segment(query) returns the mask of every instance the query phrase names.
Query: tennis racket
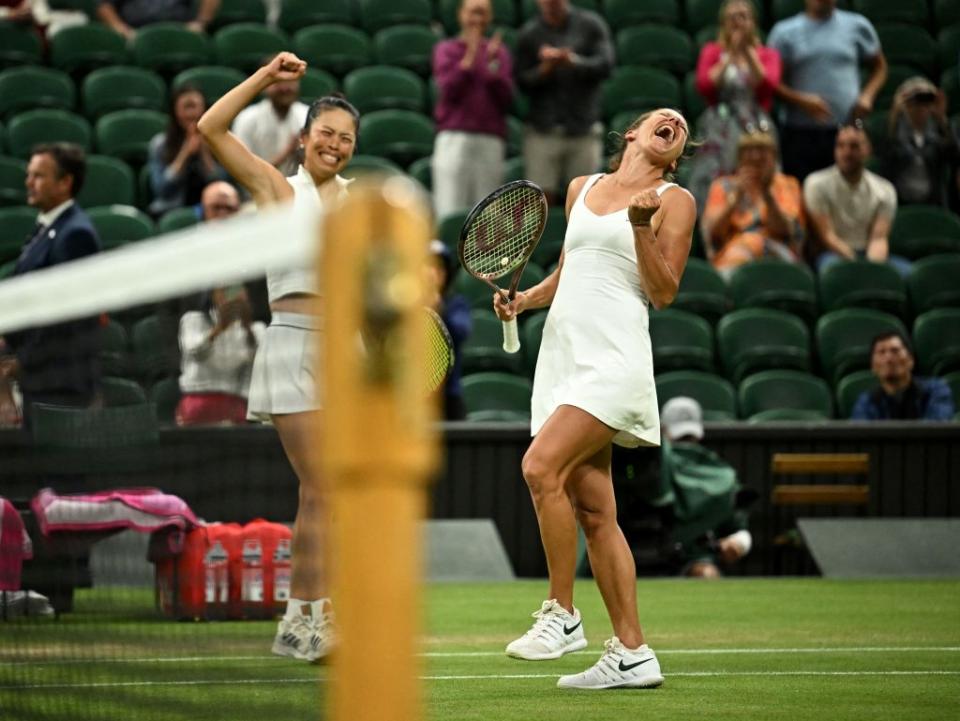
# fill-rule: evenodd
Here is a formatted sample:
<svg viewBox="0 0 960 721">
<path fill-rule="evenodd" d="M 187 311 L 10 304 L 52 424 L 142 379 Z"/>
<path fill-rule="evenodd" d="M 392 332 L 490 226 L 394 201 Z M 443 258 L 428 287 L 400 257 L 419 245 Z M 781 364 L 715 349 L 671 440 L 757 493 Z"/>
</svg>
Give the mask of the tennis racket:
<svg viewBox="0 0 960 721">
<path fill-rule="evenodd" d="M 430 308 L 424 307 L 427 318 L 426 370 L 425 377 L 426 389 L 429 394 L 436 392 L 444 383 L 454 364 L 455 358 L 452 338 L 445 324 L 440 316 Z"/>
<path fill-rule="evenodd" d="M 520 277 L 543 232 L 547 217 L 547 202 L 541 187 L 527 180 L 517 180 L 500 187 L 478 203 L 467 216 L 460 234 L 458 252 L 463 267 L 476 278 L 485 282 L 507 302 L 515 298 Z M 516 317 L 503 323 L 504 340 L 503 349 L 509 353 L 516 353 L 520 348 Z M 492 281 L 513 274 L 506 292 Z"/>
</svg>

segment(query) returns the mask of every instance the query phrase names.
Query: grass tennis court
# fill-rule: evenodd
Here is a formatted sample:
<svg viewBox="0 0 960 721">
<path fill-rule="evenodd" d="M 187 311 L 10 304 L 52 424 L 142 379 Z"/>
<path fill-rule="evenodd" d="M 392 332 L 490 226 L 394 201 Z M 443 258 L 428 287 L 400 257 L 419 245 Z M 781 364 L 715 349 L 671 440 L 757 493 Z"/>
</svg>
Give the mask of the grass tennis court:
<svg viewBox="0 0 960 721">
<path fill-rule="evenodd" d="M 558 675 L 582 670 L 595 661 L 609 632 L 597 590 L 590 581 L 579 581 L 578 596 L 590 648 L 557 661 L 533 663 L 508 659 L 501 653 L 505 643 L 524 631 L 545 590 L 544 581 L 429 586 L 423 665 L 428 720 L 493 719 L 500 721 L 622 718 L 771 720 L 942 719 L 960 718 L 960 581 L 830 581 L 818 579 L 692 581 L 659 579 L 639 582 L 641 617 L 667 678 L 663 688 L 652 691 L 569 692 L 553 687 Z M 141 719 L 263 721 L 318 718 L 325 670 L 267 654 L 275 625 L 261 622 L 188 623 L 159 620 L 153 612 L 151 591 L 79 591 L 75 612 L 54 623 L 50 618 L 0 623 L 0 716 L 4 721 Z M 389 673 L 389 663 L 370 650 L 370 674 Z"/>
</svg>

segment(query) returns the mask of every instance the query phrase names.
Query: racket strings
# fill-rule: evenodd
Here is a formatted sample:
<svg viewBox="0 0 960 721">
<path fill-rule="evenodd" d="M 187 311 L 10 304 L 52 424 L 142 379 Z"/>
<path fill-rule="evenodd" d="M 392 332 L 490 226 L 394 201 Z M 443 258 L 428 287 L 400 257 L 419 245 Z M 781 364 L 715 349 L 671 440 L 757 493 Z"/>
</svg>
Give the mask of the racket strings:
<svg viewBox="0 0 960 721">
<path fill-rule="evenodd" d="M 545 216 L 541 191 L 521 186 L 510 190 L 496 197 L 476 216 L 468 230 L 463 249 L 463 263 L 475 274 L 494 277 L 506 274 L 522 264 L 539 238 Z"/>
<path fill-rule="evenodd" d="M 428 311 L 427 336 L 427 345 L 426 384 L 429 392 L 436 391 L 444 382 L 454 363 L 454 357 L 452 340 L 441 318 L 434 313 Z"/>
</svg>

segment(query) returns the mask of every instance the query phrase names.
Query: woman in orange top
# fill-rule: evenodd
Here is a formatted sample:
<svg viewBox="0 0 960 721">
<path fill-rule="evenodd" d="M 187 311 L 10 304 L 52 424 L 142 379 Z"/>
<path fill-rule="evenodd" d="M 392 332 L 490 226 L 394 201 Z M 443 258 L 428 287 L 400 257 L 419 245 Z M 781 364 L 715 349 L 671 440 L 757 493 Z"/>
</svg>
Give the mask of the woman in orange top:
<svg viewBox="0 0 960 721">
<path fill-rule="evenodd" d="M 805 230 L 801 187 L 796 178 L 777 172 L 777 143 L 770 133 L 754 132 L 742 135 L 738 144 L 738 164 L 735 174 L 719 177 L 711 184 L 701 223 L 701 228 L 708 257 L 716 268 L 726 275 L 738 266 L 762 257 L 773 257 L 799 263 Z"/>
</svg>

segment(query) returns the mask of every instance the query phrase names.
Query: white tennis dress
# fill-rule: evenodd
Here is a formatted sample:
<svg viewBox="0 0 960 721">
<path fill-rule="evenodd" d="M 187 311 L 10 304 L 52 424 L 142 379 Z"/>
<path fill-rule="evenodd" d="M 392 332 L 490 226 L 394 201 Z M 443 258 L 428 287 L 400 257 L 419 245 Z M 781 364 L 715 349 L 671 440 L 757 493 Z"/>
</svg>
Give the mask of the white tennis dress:
<svg viewBox="0 0 960 721">
<path fill-rule="evenodd" d="M 641 286 L 632 231 L 625 209 L 604 215 L 597 215 L 585 206 L 584 196 L 603 174 L 595 174 L 586 181 L 571 210 L 564 243 L 564 261 L 557 291 L 544 326 L 534 379 L 531 414 L 531 435 L 535 435 L 559 405 L 571 405 L 586 411 L 605 424 L 619 431 L 612 441 L 620 446 L 660 445 L 658 406 L 654 380 L 647 300 Z M 664 183 L 655 190 L 660 196 L 675 183 Z"/>
</svg>

